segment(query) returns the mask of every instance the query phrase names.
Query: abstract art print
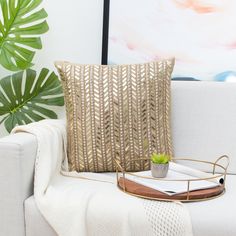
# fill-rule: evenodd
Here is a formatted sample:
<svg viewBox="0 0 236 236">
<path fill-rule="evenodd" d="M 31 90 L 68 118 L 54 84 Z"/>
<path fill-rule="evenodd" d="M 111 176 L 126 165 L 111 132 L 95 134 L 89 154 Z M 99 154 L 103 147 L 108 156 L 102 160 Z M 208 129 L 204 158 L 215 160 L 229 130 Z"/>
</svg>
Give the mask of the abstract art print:
<svg viewBox="0 0 236 236">
<path fill-rule="evenodd" d="M 173 79 L 188 80 L 196 80 L 225 81 L 236 82 L 236 0 L 104 0 L 105 5 L 104 8 L 109 16 L 104 15 L 104 26 L 107 26 L 107 41 L 103 34 L 103 45 L 103 60 L 110 64 L 139 63 L 173 57 L 176 59 L 176 63 L 173 75 Z"/>
</svg>

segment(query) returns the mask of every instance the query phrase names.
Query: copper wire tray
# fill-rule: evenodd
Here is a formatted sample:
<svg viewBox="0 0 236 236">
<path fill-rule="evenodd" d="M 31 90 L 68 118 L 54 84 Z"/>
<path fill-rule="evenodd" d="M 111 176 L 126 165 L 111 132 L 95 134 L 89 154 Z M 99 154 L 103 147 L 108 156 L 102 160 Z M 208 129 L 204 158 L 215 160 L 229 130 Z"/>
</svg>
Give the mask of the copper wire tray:
<svg viewBox="0 0 236 236">
<path fill-rule="evenodd" d="M 229 163 L 229 157 L 226 155 L 224 155 L 218 158 L 217 158 L 215 162 L 204 161 L 195 159 L 183 158 L 174 158 L 170 161 L 182 161 L 203 163 L 205 165 L 212 165 L 212 177 L 203 178 L 181 179 L 176 179 L 158 178 L 139 176 L 137 172 L 136 173 L 132 172 L 126 172 L 119 161 L 115 159 L 116 169 L 116 173 L 117 185 L 119 189 L 128 194 L 139 197 L 152 200 L 167 201 L 195 202 L 200 201 L 208 200 L 216 198 L 224 194 L 225 192 L 225 186 L 226 180 L 227 170 Z M 162 181 L 181 182 L 185 181 L 187 184 L 186 192 L 184 193 L 173 195 L 171 196 L 159 191 L 142 185 L 134 182 L 126 178 L 127 175 L 137 176 L 136 177 L 148 179 L 152 179 L 156 181 Z M 219 179 L 219 178 L 223 179 L 222 184 L 216 187 L 207 189 L 198 190 L 190 191 L 190 186 L 193 181 L 213 180 Z M 218 163 L 224 159 L 225 159 L 226 163 L 224 166 Z M 220 173 L 215 175 L 217 166 Z M 148 159 L 143 158 L 142 160 L 147 161 L 151 161 Z M 139 161 L 141 159 L 131 160 L 134 161 Z"/>
</svg>

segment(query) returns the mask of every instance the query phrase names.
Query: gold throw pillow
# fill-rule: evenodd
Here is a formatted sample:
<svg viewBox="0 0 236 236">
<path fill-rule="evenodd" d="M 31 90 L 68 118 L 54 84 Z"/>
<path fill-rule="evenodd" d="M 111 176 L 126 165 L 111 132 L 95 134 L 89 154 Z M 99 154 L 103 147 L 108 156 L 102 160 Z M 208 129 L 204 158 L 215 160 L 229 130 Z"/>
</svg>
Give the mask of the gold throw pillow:
<svg viewBox="0 0 236 236">
<path fill-rule="evenodd" d="M 55 64 L 60 74 L 64 91 L 67 116 L 68 148 L 68 158 L 71 171 L 103 172 L 110 171 L 115 171 L 115 165 L 114 158 L 120 160 L 123 166 L 126 171 L 138 171 L 150 169 L 150 162 L 146 162 L 141 158 L 149 158 L 153 152 L 169 154 L 171 157 L 172 153 L 170 130 L 170 80 L 174 64 L 174 60 L 164 60 L 161 61 L 142 64 L 124 65 L 82 65 L 65 62 L 56 62 Z M 135 159 L 141 159 L 135 162 L 131 160 Z"/>
</svg>

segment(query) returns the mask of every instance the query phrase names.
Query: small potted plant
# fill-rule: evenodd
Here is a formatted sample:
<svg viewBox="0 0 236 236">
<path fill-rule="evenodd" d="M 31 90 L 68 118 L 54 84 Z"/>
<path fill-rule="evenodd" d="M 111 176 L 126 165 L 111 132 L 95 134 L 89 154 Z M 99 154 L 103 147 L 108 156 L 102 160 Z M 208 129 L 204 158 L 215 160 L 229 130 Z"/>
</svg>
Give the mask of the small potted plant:
<svg viewBox="0 0 236 236">
<path fill-rule="evenodd" d="M 169 156 L 165 154 L 161 154 L 153 153 L 151 157 L 151 172 L 153 177 L 158 178 L 162 178 L 166 177 L 169 168 L 169 164 L 170 158 Z"/>
</svg>

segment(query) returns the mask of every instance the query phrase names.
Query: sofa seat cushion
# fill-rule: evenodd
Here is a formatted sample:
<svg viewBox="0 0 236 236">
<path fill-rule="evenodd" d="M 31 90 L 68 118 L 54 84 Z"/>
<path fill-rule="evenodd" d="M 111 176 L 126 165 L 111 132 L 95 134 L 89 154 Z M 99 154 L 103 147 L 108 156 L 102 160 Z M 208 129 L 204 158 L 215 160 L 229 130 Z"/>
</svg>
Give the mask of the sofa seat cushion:
<svg viewBox="0 0 236 236">
<path fill-rule="evenodd" d="M 195 203 L 188 203 L 187 206 L 189 210 L 191 216 L 194 234 L 194 236 L 231 236 L 236 235 L 236 226 L 235 222 L 236 208 L 235 200 L 236 202 L 236 175 L 228 175 L 226 182 L 226 193 L 222 196 L 218 198 L 212 200 Z"/>
<path fill-rule="evenodd" d="M 213 200 L 206 201 L 194 203 L 186 203 L 190 213 L 193 227 L 194 236 L 213 236 L 217 235 L 222 236 L 227 236 L 236 235 L 236 226 L 235 222 L 236 206 L 235 202 L 236 196 L 236 175 L 228 175 L 227 178 L 227 192 L 222 196 Z M 25 207 L 26 229 L 26 236 L 39 236 L 43 235 L 52 236 L 56 236 L 56 234 L 52 228 L 48 224 L 38 210 L 33 196 L 25 200 Z M 109 175 L 116 175 L 113 173 L 109 173 Z"/>
</svg>

